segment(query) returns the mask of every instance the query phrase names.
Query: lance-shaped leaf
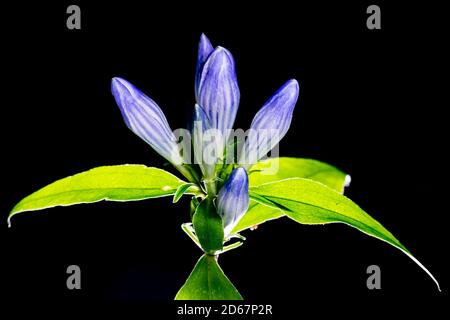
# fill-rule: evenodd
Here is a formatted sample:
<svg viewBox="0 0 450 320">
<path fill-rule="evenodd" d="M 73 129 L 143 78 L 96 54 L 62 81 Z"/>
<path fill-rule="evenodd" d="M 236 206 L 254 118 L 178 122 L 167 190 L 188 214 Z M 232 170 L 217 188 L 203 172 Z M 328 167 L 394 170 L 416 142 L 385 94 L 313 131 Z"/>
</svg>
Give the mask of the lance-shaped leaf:
<svg viewBox="0 0 450 320">
<path fill-rule="evenodd" d="M 227 237 L 242 217 L 247 210 L 249 205 L 248 177 L 245 168 L 239 167 L 233 171 L 228 179 L 219 192 L 217 199 L 217 210 L 222 219 L 225 237 Z"/>
<path fill-rule="evenodd" d="M 249 208 L 231 232 L 231 234 L 235 234 L 249 228 L 255 227 L 265 222 L 283 217 L 285 214 L 282 210 L 272 207 L 267 206 L 259 203 L 253 200 L 250 200 Z"/>
<path fill-rule="evenodd" d="M 210 55 L 204 65 L 201 75 L 199 86 L 198 103 L 204 110 L 211 122 L 211 127 L 218 130 L 222 136 L 222 140 L 226 143 L 228 132 L 233 126 L 239 104 L 240 94 L 236 76 L 234 59 L 229 51 L 221 47 L 217 47 Z"/>
<path fill-rule="evenodd" d="M 208 196 L 197 206 L 192 220 L 196 235 L 205 253 L 210 254 L 214 254 L 223 249 L 224 234 L 222 220 L 218 214 L 212 200 Z"/>
<path fill-rule="evenodd" d="M 309 224 L 344 223 L 357 229 L 369 235 L 384 241 L 399 249 L 408 256 L 428 274 L 440 289 L 437 281 L 431 273 L 386 229 L 377 221 L 365 212 L 357 205 L 349 199 L 338 192 L 320 183 L 309 179 L 293 178 L 261 185 L 250 189 L 250 194 L 253 199 L 268 206 L 281 210 L 290 218 L 302 224 Z"/>
<path fill-rule="evenodd" d="M 39 210 L 59 206 L 68 206 L 77 204 L 98 202 L 102 200 L 115 201 L 126 201 L 141 200 L 174 195 L 178 188 L 186 183 L 170 173 L 161 169 L 139 165 L 120 165 L 116 166 L 105 166 L 96 168 L 71 176 L 62 179 L 52 183 L 28 196 L 19 202 L 12 210 L 8 218 L 8 223 L 14 215 L 22 212 Z M 195 194 L 199 189 L 194 186 L 184 193 L 191 194 Z"/>
<path fill-rule="evenodd" d="M 320 182 L 333 189 L 341 193 L 344 193 L 344 188 L 349 186 L 351 180 L 350 176 L 333 166 L 323 162 L 311 159 L 284 157 L 280 157 L 278 158 L 271 158 L 257 163 L 251 167 L 249 177 L 250 186 L 257 186 L 268 182 L 272 182 L 289 178 L 305 178 Z"/>
<path fill-rule="evenodd" d="M 200 38 L 200 40 L 198 48 L 198 52 L 196 69 L 195 80 L 195 95 L 198 102 L 198 89 L 202 71 L 205 63 L 210 54 L 214 51 L 214 49 L 210 41 L 206 36 L 207 35 L 202 34 Z"/>
<path fill-rule="evenodd" d="M 249 175 L 249 184 L 251 188 L 265 183 L 272 182 L 294 177 L 310 179 L 321 183 L 343 194 L 344 189 L 350 182 L 350 176 L 331 165 L 316 160 L 297 158 L 279 157 L 281 158 L 273 158 L 261 161 L 251 167 Z M 232 231 L 233 234 L 264 222 L 282 217 L 284 214 L 282 210 L 276 209 L 256 202 L 252 200 L 248 210 Z"/>
<path fill-rule="evenodd" d="M 182 158 L 179 151 L 176 138 L 171 129 L 163 112 L 155 102 L 126 80 L 117 77 L 112 79 L 112 92 L 116 101 L 122 113 L 126 125 L 137 135 L 145 141 L 158 153 L 172 163 L 178 165 L 182 164 Z"/>
<path fill-rule="evenodd" d="M 174 194 L 172 202 L 175 203 L 177 203 L 181 198 L 184 194 L 186 194 L 189 190 L 190 189 L 196 185 L 193 183 L 186 183 L 179 186 Z"/>
<path fill-rule="evenodd" d="M 216 256 L 203 255 L 199 260 L 185 283 L 174 298 L 177 300 L 242 300 L 242 297 L 234 286 L 224 273 L 218 264 Z"/>
<path fill-rule="evenodd" d="M 297 81 L 293 79 L 286 82 L 262 107 L 255 116 L 250 126 L 249 133 L 244 146 L 239 163 L 248 167 L 255 163 L 269 152 L 284 136 L 290 127 L 293 111 L 299 95 L 299 86 Z"/>
</svg>

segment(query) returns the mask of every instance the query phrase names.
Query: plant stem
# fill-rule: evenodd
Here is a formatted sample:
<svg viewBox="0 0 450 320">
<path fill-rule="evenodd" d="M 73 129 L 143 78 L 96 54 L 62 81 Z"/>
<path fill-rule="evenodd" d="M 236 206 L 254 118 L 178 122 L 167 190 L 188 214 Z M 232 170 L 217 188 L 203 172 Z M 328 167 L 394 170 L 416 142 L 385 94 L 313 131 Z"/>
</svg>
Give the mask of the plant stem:
<svg viewBox="0 0 450 320">
<path fill-rule="evenodd" d="M 181 225 L 182 229 L 201 250 L 203 250 L 200 243 L 198 239 L 194 233 L 193 230 L 192 223 L 185 223 Z"/>
<path fill-rule="evenodd" d="M 214 179 L 209 179 L 211 180 L 205 181 L 205 183 L 206 187 L 208 196 L 211 196 L 209 197 L 214 198 L 216 196 L 217 192 L 216 187 L 216 183 Z"/>
<path fill-rule="evenodd" d="M 239 241 L 224 247 L 217 255 L 218 256 L 220 254 L 228 251 L 241 246 L 244 243 Z"/>
</svg>

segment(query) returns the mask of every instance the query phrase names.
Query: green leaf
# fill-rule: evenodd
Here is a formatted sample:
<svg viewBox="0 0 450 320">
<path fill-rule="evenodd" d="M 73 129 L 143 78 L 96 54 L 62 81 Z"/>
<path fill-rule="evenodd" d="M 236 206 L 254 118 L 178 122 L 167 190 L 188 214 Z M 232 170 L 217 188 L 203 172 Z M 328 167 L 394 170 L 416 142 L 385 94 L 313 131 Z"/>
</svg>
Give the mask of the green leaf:
<svg viewBox="0 0 450 320">
<path fill-rule="evenodd" d="M 185 283 L 174 298 L 177 300 L 243 300 L 242 297 L 234 286 L 226 276 L 218 264 L 217 260 L 217 256 L 203 255 L 199 260 Z"/>
<path fill-rule="evenodd" d="M 436 279 L 393 235 L 378 222 L 370 216 L 351 200 L 332 189 L 320 183 L 308 179 L 294 178 L 271 183 L 264 184 L 250 189 L 250 196 L 254 200 L 282 211 L 290 218 L 302 224 L 320 224 L 341 222 L 356 228 L 364 233 L 382 240 L 399 249 L 407 255 L 427 273 L 434 280 L 439 290 L 439 285 Z"/>
<path fill-rule="evenodd" d="M 193 183 L 186 183 L 181 185 L 177 188 L 177 189 L 173 197 L 173 203 L 177 203 L 182 196 L 192 187 L 196 185 Z"/>
<path fill-rule="evenodd" d="M 337 191 L 342 193 L 345 186 L 350 182 L 350 176 L 330 165 L 316 160 L 297 158 L 282 157 L 278 158 L 274 158 L 259 162 L 250 168 L 249 181 L 251 187 L 260 185 L 265 183 L 277 181 L 295 177 L 311 179 L 320 182 Z M 283 211 L 262 205 L 252 201 L 248 210 L 238 224 L 233 230 L 232 233 L 240 232 L 253 226 L 261 224 L 267 221 L 279 218 L 285 215 Z"/>
<path fill-rule="evenodd" d="M 223 249 L 224 234 L 222 220 L 218 214 L 212 200 L 207 197 L 198 205 L 193 218 L 193 223 L 196 235 L 205 253 L 214 254 Z"/>
<path fill-rule="evenodd" d="M 304 178 L 317 181 L 343 194 L 344 188 L 349 182 L 350 176 L 344 173 L 338 169 L 328 164 L 316 160 L 297 158 L 281 157 L 279 158 L 274 158 L 259 162 L 252 166 L 250 171 L 249 180 L 250 186 L 257 186 L 265 183 L 272 182 L 289 178 Z"/>
<path fill-rule="evenodd" d="M 181 185 L 187 183 L 174 175 L 164 170 L 152 167 L 147 167 L 143 165 L 119 165 L 115 166 L 105 166 L 96 168 L 71 176 L 62 179 L 52 183 L 21 200 L 12 210 L 8 218 L 9 224 L 12 217 L 16 214 L 21 212 L 39 210 L 59 206 L 67 206 L 84 203 L 91 203 L 103 200 L 114 201 L 127 201 L 147 199 L 173 195 Z"/>
<path fill-rule="evenodd" d="M 197 197 L 193 196 L 190 202 L 190 217 L 192 222 L 193 216 L 194 215 L 197 208 L 199 204 L 199 199 L 198 201 Z"/>
<path fill-rule="evenodd" d="M 251 199 L 248 211 L 244 215 L 239 222 L 232 231 L 231 234 L 235 234 L 244 230 L 263 223 L 267 221 L 279 218 L 285 215 L 284 212 L 278 209 L 260 204 Z"/>
</svg>

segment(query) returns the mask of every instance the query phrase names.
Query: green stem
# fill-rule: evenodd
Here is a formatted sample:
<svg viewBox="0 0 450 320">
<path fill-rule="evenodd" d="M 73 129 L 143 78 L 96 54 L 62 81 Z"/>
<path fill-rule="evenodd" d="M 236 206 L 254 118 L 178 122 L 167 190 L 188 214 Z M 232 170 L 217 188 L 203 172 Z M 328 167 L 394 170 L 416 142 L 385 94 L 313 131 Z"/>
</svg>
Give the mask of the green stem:
<svg viewBox="0 0 450 320">
<path fill-rule="evenodd" d="M 239 241 L 224 247 L 217 255 L 218 255 L 231 250 L 241 246 L 244 243 Z"/>
<path fill-rule="evenodd" d="M 203 252 L 203 248 L 202 248 L 200 243 L 198 239 L 194 233 L 193 230 L 192 223 L 185 223 L 181 225 L 182 229 L 193 241 Z"/>
<path fill-rule="evenodd" d="M 213 198 L 217 195 L 216 182 L 214 178 L 204 182 L 206 186 L 208 197 L 209 195 L 212 199 Z"/>
</svg>

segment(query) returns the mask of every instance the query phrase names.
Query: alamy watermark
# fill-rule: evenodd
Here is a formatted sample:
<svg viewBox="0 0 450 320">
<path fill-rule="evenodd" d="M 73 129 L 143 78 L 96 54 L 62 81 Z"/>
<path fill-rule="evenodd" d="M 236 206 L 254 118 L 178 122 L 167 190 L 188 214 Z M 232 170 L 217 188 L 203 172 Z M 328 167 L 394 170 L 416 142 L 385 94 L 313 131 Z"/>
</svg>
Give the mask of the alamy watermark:
<svg viewBox="0 0 450 320">
<path fill-rule="evenodd" d="M 369 30 L 380 29 L 381 29 L 381 10 L 379 6 L 375 5 L 371 5 L 367 7 L 366 14 L 370 14 L 366 21 L 366 25 Z"/>
<path fill-rule="evenodd" d="M 203 130 L 201 121 L 194 121 L 194 130 L 190 131 L 186 129 L 178 129 L 173 131 L 177 142 L 177 148 L 172 151 L 175 155 L 181 155 L 182 163 L 187 164 L 212 165 L 219 165 L 238 164 L 246 168 L 249 168 L 258 161 L 263 160 L 272 159 L 260 174 L 272 175 L 276 174 L 279 168 L 278 158 L 279 152 L 280 131 L 277 129 L 249 129 L 245 131 L 242 129 L 229 129 L 222 131 L 215 129 L 211 129 Z M 174 159 L 180 158 L 174 155 Z"/>
<path fill-rule="evenodd" d="M 367 279 L 366 284 L 366 285 L 369 290 L 380 289 L 381 289 L 381 270 L 379 266 L 377 265 L 371 265 L 367 267 L 366 273 L 370 275 Z"/>
<path fill-rule="evenodd" d="M 79 6 L 77 5 L 71 5 L 67 7 L 66 12 L 66 13 L 70 15 L 68 16 L 66 21 L 66 25 L 69 30 L 75 30 L 73 29 L 80 30 L 81 28 L 81 10 Z"/>
<path fill-rule="evenodd" d="M 80 289 L 81 289 L 81 270 L 79 266 L 77 265 L 71 265 L 67 267 L 66 272 L 69 275 L 66 281 L 66 285 L 69 290 Z"/>
</svg>

